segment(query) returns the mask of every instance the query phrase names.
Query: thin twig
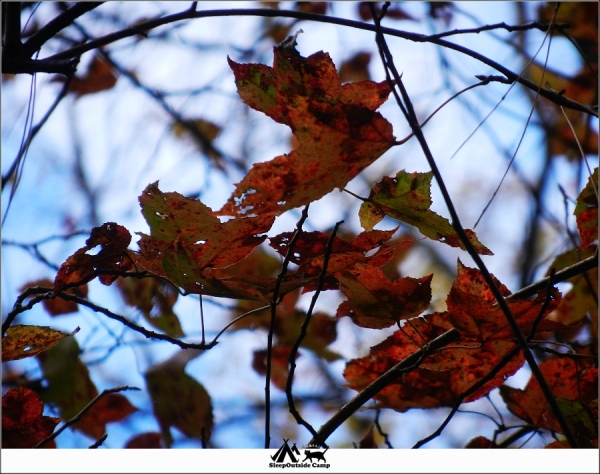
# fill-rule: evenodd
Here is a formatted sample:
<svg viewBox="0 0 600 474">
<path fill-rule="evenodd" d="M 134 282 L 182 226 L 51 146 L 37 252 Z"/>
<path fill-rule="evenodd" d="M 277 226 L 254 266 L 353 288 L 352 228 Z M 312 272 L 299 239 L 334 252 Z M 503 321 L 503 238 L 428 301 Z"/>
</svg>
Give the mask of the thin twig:
<svg viewBox="0 0 600 474">
<path fill-rule="evenodd" d="M 389 28 L 352 20 L 305 12 L 285 10 L 263 9 L 258 9 L 230 9 L 199 11 L 195 11 L 188 9 L 182 12 L 156 19 L 150 20 L 79 45 L 46 58 L 44 61 L 56 60 L 81 56 L 85 52 L 101 47 L 124 38 L 139 34 L 139 30 L 150 30 L 163 25 L 184 20 L 213 17 L 232 16 L 285 17 L 332 24 L 376 32 L 378 27 L 382 33 L 415 42 L 436 44 L 454 50 L 471 57 L 489 66 L 503 74 L 512 82 L 516 81 L 535 91 L 538 86 L 485 56 L 465 47 L 442 39 L 430 38 L 426 35 Z M 539 93 L 551 101 L 569 108 L 582 111 L 597 117 L 599 111 L 547 90 L 543 90 Z"/>
<path fill-rule="evenodd" d="M 438 39 L 444 37 L 460 34 L 480 33 L 481 32 L 500 29 L 504 29 L 510 32 L 517 31 L 522 31 L 536 29 L 545 32 L 551 24 L 537 22 L 533 22 L 522 25 L 508 25 L 504 22 L 500 23 L 473 28 L 465 29 L 457 29 L 450 31 L 427 36 L 431 39 Z M 563 27 L 569 27 L 566 23 Z"/>
<path fill-rule="evenodd" d="M 527 342 L 530 343 L 534 335 L 539 324 L 544 316 L 549 305 L 552 299 L 553 280 L 556 273 L 556 269 L 552 266 L 548 280 L 544 301 L 535 320 L 534 321 L 531 330 L 529 334 L 526 338 Z"/>
<path fill-rule="evenodd" d="M 83 298 L 62 292 L 55 296 L 67 301 L 73 301 L 89 308 L 121 323 L 131 329 L 143 335 L 147 338 L 162 340 L 178 346 L 183 349 L 191 349 L 208 350 L 215 346 L 218 342 L 214 341 L 207 344 L 205 343 L 187 343 L 173 337 L 146 329 L 132 322 L 123 316 L 116 314 L 105 308 L 97 305 Z"/>
<path fill-rule="evenodd" d="M 6 174 L 2 176 L 2 189 L 4 189 L 5 185 L 9 182 L 19 166 L 34 137 L 35 137 L 54 111 L 58 105 L 67 94 L 69 86 L 74 75 L 69 75 L 63 85 L 59 93 L 45 114 L 36 125 L 31 128 L 27 137 L 24 142 L 23 146 L 21 146 L 17 155 Z"/>
<path fill-rule="evenodd" d="M 521 74 L 531 65 L 544 44 L 547 37 L 549 37 L 547 52 L 538 89 L 535 93 L 535 95 L 531 105 L 530 111 L 522 131 L 521 135 L 505 171 L 499 183 L 481 212 L 473 227 L 475 229 L 491 204 L 497 195 L 513 163 L 520 148 L 532 117 L 539 94 L 546 73 L 550 50 L 552 42 L 551 29 L 550 26 L 540 46 Z M 508 92 L 501 98 L 501 102 L 505 98 Z M 489 113 L 484 120 L 486 120 L 491 114 L 491 112 Z M 498 101 L 498 105 L 492 110 L 493 112 L 500 103 Z M 480 126 L 481 124 L 477 126 L 476 131 Z M 469 137 L 473 135 L 474 131 Z"/>
<path fill-rule="evenodd" d="M 323 442 L 345 421 L 364 405 L 367 401 L 373 397 L 404 373 L 412 370 L 428 355 L 460 337 L 459 332 L 454 329 L 447 331 L 431 341 L 426 347 L 419 349 L 389 369 L 382 375 L 372 382 L 347 403 L 326 422 L 325 422 L 317 432 L 318 437 L 311 439 L 310 443 L 318 444 L 319 440 Z"/>
<path fill-rule="evenodd" d="M 22 48 L 22 55 L 30 57 L 37 51 L 50 39 L 55 36 L 58 32 L 71 25 L 75 19 L 99 6 L 104 2 L 78 2 L 47 23 L 26 40 Z"/>
<path fill-rule="evenodd" d="M 325 250 L 323 264 L 319 277 L 316 290 L 311 300 L 311 302 L 298 336 L 293 346 L 289 356 L 289 373 L 287 378 L 285 391 L 288 402 L 290 412 L 298 424 L 306 427 L 313 437 L 318 439 L 318 435 L 314 428 L 302 417 L 296 408 L 292 392 L 293 378 L 296 367 L 296 357 L 300 346 L 307 333 L 308 326 L 317 300 L 323 287 L 329 261 L 332 251 L 333 244 L 339 227 L 344 221 L 338 221 L 335 225 L 328 239 Z M 323 440 L 319 445 L 326 448 L 328 447 Z"/>
<path fill-rule="evenodd" d="M 216 343 L 217 339 L 230 327 L 237 322 L 255 313 L 268 309 L 270 309 L 271 305 L 267 305 L 251 310 L 239 316 L 234 319 L 223 328 L 215 337 L 211 343 L 212 344 Z"/>
<path fill-rule="evenodd" d="M 105 389 L 92 400 L 78 413 L 74 417 L 67 421 L 58 429 L 48 437 L 42 440 L 35 445 L 34 448 L 40 448 L 48 442 L 54 439 L 62 433 L 66 428 L 75 424 L 80 421 L 83 415 L 102 398 L 106 395 L 123 391 L 130 390 L 140 391 L 138 387 L 125 386 L 121 386 L 110 389 Z"/>
<path fill-rule="evenodd" d="M 507 448 L 513 443 L 524 436 L 528 435 L 528 434 L 533 432 L 537 432 L 537 428 L 533 426 L 528 425 L 521 428 L 510 436 L 501 442 L 497 443 L 495 447 L 500 448 Z"/>
<path fill-rule="evenodd" d="M 378 432 L 384 439 L 385 444 L 387 445 L 389 449 L 394 449 L 393 446 L 390 441 L 389 438 L 388 434 L 384 432 L 380 424 L 380 423 L 379 419 L 381 414 L 381 410 L 377 408 L 374 423 L 374 424 Z"/>
<path fill-rule="evenodd" d="M 413 447 L 413 449 L 419 448 L 440 435 L 444 429 L 453 418 L 465 398 L 480 388 L 493 378 L 520 350 L 520 346 L 516 346 L 502 357 L 494 367 L 484 376 L 476 382 L 464 392 L 458 396 L 450 412 L 442 424 L 430 435 L 417 442 Z"/>
<path fill-rule="evenodd" d="M 476 382 L 458 397 L 451 411 L 444 421 L 435 432 L 415 444 L 413 448 L 418 448 L 435 438 L 439 436 L 458 410 L 464 399 L 484 385 L 494 377 L 520 350 L 518 345 L 504 356 L 498 362 L 490 372 Z M 533 336 L 535 329 L 539 323 L 551 301 L 552 278 L 554 274 L 553 270 L 548 283 L 546 296 L 539 313 L 532 327 L 528 340 Z"/>
<path fill-rule="evenodd" d="M 265 383 L 265 449 L 270 448 L 270 393 L 272 357 L 273 338 L 275 329 L 276 314 L 276 310 L 279 303 L 279 293 L 281 285 L 286 274 L 289 263 L 293 254 L 293 250 L 297 240 L 302 232 L 302 227 L 308 216 L 308 212 L 310 204 L 307 204 L 302 211 L 301 217 L 296 225 L 296 230 L 288 246 L 288 249 L 283 261 L 281 269 L 276 281 L 272 298 L 270 304 L 271 312 L 270 323 L 267 338 L 267 349 Z"/>
<path fill-rule="evenodd" d="M 90 445 L 88 449 L 96 449 L 100 447 L 108 437 L 108 434 L 105 433 L 104 435 L 97 440 L 91 445 Z"/>
</svg>

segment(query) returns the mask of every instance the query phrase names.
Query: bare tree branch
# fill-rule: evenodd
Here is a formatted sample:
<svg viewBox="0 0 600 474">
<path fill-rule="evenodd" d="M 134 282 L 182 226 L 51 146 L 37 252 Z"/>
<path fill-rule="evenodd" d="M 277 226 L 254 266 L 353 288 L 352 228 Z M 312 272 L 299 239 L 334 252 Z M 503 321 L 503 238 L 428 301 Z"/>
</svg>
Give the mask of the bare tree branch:
<svg viewBox="0 0 600 474">
<path fill-rule="evenodd" d="M 242 16 L 285 17 L 334 24 L 375 32 L 375 25 L 346 19 L 311 13 L 285 10 L 261 9 L 236 9 L 196 11 L 188 9 L 182 12 L 138 24 L 134 27 L 127 28 L 94 40 L 87 42 L 46 58 L 44 61 L 77 57 L 86 52 L 130 36 L 134 36 L 142 31 L 150 30 L 166 24 L 189 19 L 226 16 Z M 408 32 L 385 27 L 380 27 L 382 33 L 416 42 L 433 43 L 460 52 L 480 61 L 505 75 L 512 82 L 517 81 L 529 89 L 536 91 L 538 87 L 530 81 L 513 72 L 507 68 L 483 55 L 460 45 L 455 44 L 439 38 L 432 38 L 426 35 Z M 575 110 L 579 110 L 597 117 L 598 111 L 589 106 L 581 104 L 549 90 L 542 89 L 539 94 L 553 102 Z"/>
</svg>

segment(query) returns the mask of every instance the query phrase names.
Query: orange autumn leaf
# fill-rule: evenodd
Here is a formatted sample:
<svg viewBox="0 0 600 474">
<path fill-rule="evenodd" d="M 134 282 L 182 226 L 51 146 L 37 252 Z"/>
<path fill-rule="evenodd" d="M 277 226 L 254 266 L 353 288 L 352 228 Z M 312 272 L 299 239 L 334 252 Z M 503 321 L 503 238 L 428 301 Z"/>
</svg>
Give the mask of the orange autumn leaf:
<svg viewBox="0 0 600 474">
<path fill-rule="evenodd" d="M 428 308 L 431 300 L 431 280 L 433 275 L 417 278 L 408 277 L 389 280 L 380 268 L 358 264 L 353 267 L 337 273 L 336 277 L 340 283 L 340 289 L 349 300 L 340 304 L 337 310 L 337 317 L 349 316 L 355 324 L 361 327 L 376 329 L 381 329 L 389 327 L 401 321 L 417 316 Z"/>
<path fill-rule="evenodd" d="M 386 242 L 390 239 L 397 229 L 393 229 L 389 231 L 377 231 L 363 232 L 349 242 L 337 236 L 333 240 L 327 268 L 327 275 L 322 289 L 337 289 L 340 283 L 333 277 L 336 273 L 360 263 L 372 266 L 380 267 L 388 262 L 393 256 L 395 245 L 386 245 Z M 322 271 L 329 234 L 316 232 L 303 232 L 296 241 L 290 261 L 300 266 L 295 275 L 304 281 L 304 292 L 316 290 L 316 280 Z M 287 232 L 270 239 L 270 246 L 283 256 L 287 255 L 293 233 Z"/>
<path fill-rule="evenodd" d="M 81 418 L 76 425 L 77 429 L 96 439 L 101 437 L 106 432 L 106 424 L 112 422 L 117 422 L 122 420 L 137 410 L 129 401 L 126 397 L 118 393 L 109 393 L 100 398 Z"/>
<path fill-rule="evenodd" d="M 576 431 L 576 436 L 588 445 L 594 443 L 589 434 L 595 429 L 595 441 L 597 449 L 597 428 L 598 368 L 589 366 L 579 367 L 573 360 L 567 358 L 551 359 L 542 362 L 539 367 L 552 393 L 556 398 L 561 410 L 571 425 L 577 424 L 581 427 L 587 426 L 586 439 L 581 438 L 583 430 Z M 562 433 L 562 429 L 552 413 L 548 403 L 535 377 L 532 376 L 524 390 L 518 389 L 503 385 L 500 389 L 500 393 L 510 411 L 518 417 L 535 426 L 549 429 Z"/>
<path fill-rule="evenodd" d="M 198 200 L 187 198 L 176 192 L 161 192 L 156 181 L 146 187 L 139 199 L 143 214 L 151 230 L 151 236 L 140 233 L 140 252 L 135 256 L 136 264 L 158 275 L 165 276 L 190 293 L 253 299 L 261 299 L 262 295 L 259 291 L 241 283 L 235 287 L 227 287 L 216 278 L 212 278 L 210 273 L 213 269 L 226 268 L 245 258 L 252 250 L 266 239 L 264 233 L 269 230 L 274 220 L 274 215 L 265 215 L 258 217 L 233 219 L 222 223 L 214 214 L 210 208 Z"/>
<path fill-rule="evenodd" d="M 234 193 L 218 214 L 226 216 L 261 215 L 272 212 L 278 214 L 319 199 L 336 188 L 343 189 L 348 182 L 395 144 L 391 124 L 375 111 L 384 103 L 391 91 L 386 81 L 379 83 L 365 81 L 341 85 L 336 69 L 327 53 L 318 52 L 305 59 L 294 50 L 275 47 L 273 68 L 260 64 L 240 64 L 228 59 L 234 74 L 239 95 L 246 104 L 275 120 L 290 127 L 300 146 L 288 154 L 279 156 L 268 162 L 255 164 L 245 178 L 237 184 Z"/>
<path fill-rule="evenodd" d="M 483 342 L 493 340 L 511 339 L 515 337 L 505 315 L 499 307 L 493 294 L 479 270 L 466 267 L 458 260 L 458 273 L 447 299 L 447 304 L 451 322 L 464 338 Z M 534 300 L 511 300 L 507 303 L 522 332 L 527 336 L 531 330 L 533 324 L 538 318 L 540 310 L 546 297 L 546 290 L 539 290 Z M 537 329 L 538 331 L 559 329 L 563 326 L 543 319 L 558 306 L 561 298 L 560 292 L 553 288 L 550 302 Z M 511 293 L 505 286 L 492 276 L 500 292 L 506 297 Z"/>
<path fill-rule="evenodd" d="M 343 375 L 349 387 L 357 391 L 362 390 L 396 364 L 420 349 L 416 342 L 424 344 L 452 328 L 446 313 L 429 314 L 425 319 L 415 318 L 411 325 L 405 324 L 401 330 L 396 331 L 387 339 L 371 348 L 369 355 L 362 358 L 351 360 L 347 363 Z M 400 377 L 388 385 L 373 398 L 377 401 L 377 407 L 388 407 L 400 412 L 404 412 L 412 408 L 434 408 L 452 405 L 454 397 L 450 387 L 450 373 L 446 371 L 429 370 L 420 368 L 416 368 Z"/>
<path fill-rule="evenodd" d="M 373 397 L 378 401 L 377 406 L 391 408 L 402 413 L 412 408 L 434 408 L 453 405 L 455 400 L 475 383 L 490 372 L 506 354 L 515 348 L 516 344 L 511 341 L 490 341 L 483 344 L 476 342 L 459 339 L 446 348 L 429 356 L 416 368 L 404 374 Z M 432 340 L 452 328 L 448 313 L 434 313 L 421 318 L 414 318 L 381 343 L 371 348 L 369 356 L 349 361 L 343 374 L 349 386 L 357 391 L 363 389 L 395 365 L 418 350 Z M 524 363 L 524 357 L 519 353 L 508 362 L 492 379 L 465 398 L 464 403 L 477 400 L 502 384 L 507 377 L 514 374 Z"/>
<path fill-rule="evenodd" d="M 567 292 L 557 308 L 548 318 L 565 325 L 572 326 L 582 323 L 589 324 L 592 337 L 591 344 L 598 347 L 598 268 L 596 267 L 581 274 L 576 275 L 566 280 L 572 285 L 571 289 Z M 583 250 L 575 249 L 570 250 L 557 256 L 550 267 L 559 270 L 575 264 L 583 259 L 593 256 L 597 246 L 592 245 Z"/>
<path fill-rule="evenodd" d="M 44 439 L 50 436 L 61 419 L 43 415 L 43 403 L 35 392 L 25 387 L 20 388 L 7 391 L 2 398 L 2 448 L 31 448 Z M 46 448 L 56 447 L 55 443 L 52 441 L 43 446 Z"/>
<path fill-rule="evenodd" d="M 93 59 L 86 74 L 82 77 L 74 76 L 69 86 L 69 91 L 79 97 L 83 95 L 100 92 L 111 88 L 116 84 L 118 77 L 110 64 L 97 53 Z"/>
<path fill-rule="evenodd" d="M 51 299 L 45 299 L 41 302 L 44 308 L 51 316 L 56 316 L 73 313 L 78 311 L 78 304 L 74 301 L 69 301 L 58 298 Z M 31 287 L 53 287 L 53 282 L 49 279 L 42 279 L 36 281 L 30 282 L 22 286 L 20 290 L 22 292 Z M 88 295 L 88 288 L 86 284 L 76 287 L 67 289 L 64 293 L 84 298 Z"/>
</svg>

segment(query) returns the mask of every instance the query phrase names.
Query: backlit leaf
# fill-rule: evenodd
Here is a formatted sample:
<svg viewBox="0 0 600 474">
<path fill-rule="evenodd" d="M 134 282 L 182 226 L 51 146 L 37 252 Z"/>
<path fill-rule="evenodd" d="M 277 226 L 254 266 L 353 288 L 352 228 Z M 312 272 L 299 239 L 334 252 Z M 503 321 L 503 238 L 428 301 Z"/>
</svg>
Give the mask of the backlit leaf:
<svg viewBox="0 0 600 474">
<path fill-rule="evenodd" d="M 178 292 L 169 284 L 163 281 L 153 278 L 138 279 L 130 278 L 118 278 L 117 285 L 126 303 L 139 309 L 147 322 L 156 328 L 173 337 L 179 337 L 184 335 L 178 318 L 172 309 L 178 298 Z"/>
<path fill-rule="evenodd" d="M 492 371 L 504 356 L 516 347 L 516 343 L 512 341 L 500 340 L 490 340 L 482 343 L 460 339 L 458 341 L 430 356 L 420 366 L 425 369 L 444 371 L 449 372 L 449 385 L 452 392 L 457 395 L 462 393 L 469 389 L 477 382 Z M 525 359 L 521 352 L 517 352 L 489 381 L 463 399 L 465 403 L 477 400 L 503 384 L 507 378 L 513 375 L 523 366 Z"/>
<path fill-rule="evenodd" d="M 112 88 L 116 83 L 118 78 L 112 67 L 100 54 L 96 54 L 91 63 L 87 72 L 81 77 L 75 76 L 71 81 L 69 88 L 69 92 L 75 94 L 76 97 L 99 92 Z"/>
<path fill-rule="evenodd" d="M 264 113 L 275 121 L 289 126 L 300 145 L 288 154 L 279 156 L 268 162 L 255 164 L 245 178 L 238 184 L 232 196 L 220 211 L 220 215 L 260 215 L 272 212 L 279 214 L 321 198 L 336 188 L 343 189 L 348 182 L 390 148 L 394 142 L 391 124 L 375 111 L 386 100 L 391 90 L 386 82 L 377 83 L 366 81 L 341 85 L 335 68 L 328 54 L 319 51 L 306 59 L 295 52 L 274 47 L 274 68 L 259 64 L 240 64 L 228 59 L 234 74 L 239 95 L 247 105 Z"/>
<path fill-rule="evenodd" d="M 83 432 L 98 438 L 103 435 L 106 429 L 105 424 L 112 422 L 117 422 L 122 420 L 137 410 L 129 401 L 125 396 L 119 393 L 109 393 L 100 398 L 82 417 L 76 427 Z"/>
<path fill-rule="evenodd" d="M 374 397 L 378 402 L 377 407 L 387 407 L 402 412 L 412 408 L 434 408 L 453 405 L 455 399 L 494 369 L 503 357 L 517 346 L 514 341 L 490 341 L 483 343 L 460 338 L 449 346 L 430 355 L 417 367 L 404 374 Z M 410 319 L 383 342 L 371 348 L 369 355 L 360 359 L 351 360 L 347 365 L 344 374 L 349 386 L 356 390 L 361 390 L 398 363 L 452 327 L 448 313 L 434 313 L 422 317 Z M 506 378 L 514 374 L 524 363 L 524 358 L 519 351 L 513 358 L 500 369 L 492 379 L 463 399 L 467 402 L 477 400 L 495 388 L 503 384 Z"/>
<path fill-rule="evenodd" d="M 15 325 L 7 328 L 6 335 L 2 339 L 2 362 L 21 359 L 34 356 L 53 347 L 62 339 L 66 337 L 71 336 L 79 330 L 78 328 L 70 334 L 61 332 L 48 327 L 24 325 Z"/>
<path fill-rule="evenodd" d="M 597 345 L 598 325 L 598 268 L 596 267 L 582 274 L 577 275 L 567 280 L 573 286 L 564 297 L 550 318 L 565 325 L 573 325 L 579 323 L 589 315 L 591 319 L 591 333 Z M 593 256 L 596 248 L 590 247 L 584 250 L 574 249 L 559 255 L 550 266 L 560 270 L 572 265 L 583 259 Z"/>
<path fill-rule="evenodd" d="M 580 370 L 574 361 L 568 358 L 546 360 L 539 365 L 541 371 L 551 391 L 555 397 L 564 399 L 568 401 L 577 402 L 589 405 L 598 399 L 598 369 L 594 367 L 586 367 Z M 514 388 L 507 386 L 500 387 L 500 393 L 510 411 L 518 417 L 535 426 L 563 432 L 551 412 L 547 401 L 535 377 L 532 376 L 524 390 Z"/>
<path fill-rule="evenodd" d="M 337 273 L 336 277 L 340 283 L 340 289 L 349 299 L 338 306 L 337 317 L 349 316 L 356 325 L 363 327 L 375 329 L 387 328 L 403 320 L 417 316 L 428 308 L 431 298 L 431 282 L 433 275 L 420 278 L 405 277 L 390 281 L 379 268 L 358 264 L 353 267 Z"/>
<path fill-rule="evenodd" d="M 131 240 L 131 236 L 127 229 L 113 222 L 108 222 L 99 227 L 93 228 L 90 237 L 86 242 L 86 246 L 78 250 L 61 265 L 57 273 L 54 284 L 54 290 L 57 294 L 64 286 L 77 283 L 82 284 L 87 282 L 94 278 L 96 272 L 104 270 L 117 271 L 125 271 L 133 268 L 132 258 L 126 250 Z M 104 285 L 109 285 L 116 279 L 118 275 L 100 275 L 99 279 Z M 100 250 L 95 254 L 87 253 L 99 246 Z"/>
<path fill-rule="evenodd" d="M 359 392 L 396 364 L 412 354 L 431 340 L 452 328 L 446 313 L 436 313 L 429 315 L 424 319 L 420 318 L 411 319 L 411 324 L 405 324 L 401 330 L 396 331 L 386 340 L 372 348 L 368 356 L 347 362 L 343 375 L 351 388 Z M 452 405 L 454 398 L 450 385 L 450 371 L 441 371 L 416 368 L 400 377 L 386 387 L 374 397 L 377 402 L 377 407 L 388 407 L 400 412 L 404 412 L 412 408 L 434 408 Z"/>
<path fill-rule="evenodd" d="M 209 395 L 204 386 L 184 372 L 186 360 L 182 361 L 177 357 L 172 357 L 166 361 L 155 365 L 149 368 L 145 375 L 148 392 L 152 401 L 153 411 L 160 426 L 164 443 L 167 448 L 171 447 L 173 440 L 170 428 L 175 427 L 187 437 L 201 440 L 203 444 L 209 441 L 213 425 L 212 403 Z"/>
<path fill-rule="evenodd" d="M 596 168 L 592 176 L 588 178 L 588 181 L 585 187 L 577 198 L 577 204 L 574 210 L 574 214 L 576 217 L 577 225 L 582 241 L 579 249 L 584 249 L 598 240 L 598 196 L 595 194 L 598 189 L 598 168 Z"/>
<path fill-rule="evenodd" d="M 379 231 L 363 232 L 349 242 L 336 236 L 333 242 L 327 268 L 327 275 L 335 275 L 336 273 L 360 263 L 372 266 L 379 267 L 385 264 L 393 257 L 395 245 L 386 245 L 386 242 L 390 239 L 397 229 L 387 231 Z M 290 262 L 300 265 L 295 275 L 304 280 L 304 292 L 316 290 L 316 280 L 322 271 L 329 234 L 318 232 L 303 232 L 297 240 Z M 294 234 L 287 232 L 270 239 L 270 246 L 283 256 L 287 254 L 290 242 Z M 335 278 L 327 276 L 323 289 L 337 289 L 339 284 Z"/>
<path fill-rule="evenodd" d="M 258 245 L 265 240 L 266 236 L 261 235 L 269 230 L 274 220 L 274 215 L 267 215 L 251 218 L 238 218 L 221 223 L 208 207 L 198 200 L 187 198 L 176 192 L 163 193 L 158 187 L 158 183 L 152 183 L 145 189 L 139 199 L 143 214 L 151 230 L 151 236 L 140 233 L 140 251 L 136 258 L 136 263 L 155 274 L 166 276 L 172 281 L 190 293 L 243 298 L 258 299 L 262 297 L 259 291 L 247 287 L 228 288 L 217 280 L 203 273 L 206 269 L 227 267 L 243 259 Z"/>
<path fill-rule="evenodd" d="M 7 391 L 2 398 L 2 448 L 31 448 L 44 439 L 50 436 L 61 419 L 43 415 L 43 403 L 35 392 L 23 386 L 19 388 Z M 54 441 L 47 443 L 44 447 L 56 447 Z"/>
<path fill-rule="evenodd" d="M 556 401 L 562 414 L 571 430 L 574 434 L 580 448 L 598 448 L 598 423 L 597 400 L 592 401 L 590 404 L 596 407 L 595 414 L 593 409 L 578 401 L 574 401 L 561 397 L 557 397 Z M 550 410 L 548 412 L 545 416 L 553 430 L 560 433 L 562 429 Z"/>
<path fill-rule="evenodd" d="M 47 386 L 40 394 L 44 401 L 58 407 L 61 418 L 65 420 L 71 419 L 85 407 L 98 393 L 96 388 L 90 377 L 87 366 L 80 360 L 79 355 L 81 351 L 75 338 L 65 338 L 54 347 L 37 355 L 44 378 L 47 382 Z M 94 426 L 92 430 L 84 432 L 89 436 L 96 439 L 104 434 L 104 426 Z M 80 429 L 79 424 L 75 424 L 73 429 Z"/>
<path fill-rule="evenodd" d="M 45 299 L 41 302 L 44 308 L 51 316 L 56 316 L 73 313 L 78 311 L 78 304 L 74 301 L 69 301 L 58 298 L 53 298 L 49 299 Z M 64 293 L 84 298 L 88 295 L 88 288 L 87 284 L 76 287 L 67 289 Z M 28 283 L 19 290 L 22 292 L 27 288 L 36 287 L 46 287 L 53 288 L 53 282 L 48 279 L 43 279 Z"/>
<path fill-rule="evenodd" d="M 422 234 L 431 239 L 440 241 L 454 247 L 465 248 L 458 235 L 452 227 L 449 221 L 430 210 L 432 202 L 430 195 L 431 182 L 434 172 L 422 173 L 408 173 L 404 171 L 399 171 L 395 178 L 385 177 L 373 186 L 368 200 L 361 205 L 359 212 L 361 224 L 365 230 L 370 230 L 386 216 L 388 216 L 416 227 Z M 483 255 L 493 255 L 491 251 L 481 244 L 472 230 L 465 229 L 466 234 L 477 252 Z"/>
<path fill-rule="evenodd" d="M 464 338 L 483 342 L 491 340 L 511 339 L 515 337 L 505 315 L 499 307 L 493 294 L 479 270 L 466 267 L 458 260 L 458 273 L 447 299 L 447 306 L 452 323 Z M 534 301 L 517 299 L 508 301 L 507 303 L 522 332 L 527 336 L 531 330 L 533 324 L 537 318 L 546 297 L 545 290 L 539 290 Z M 557 328 L 543 319 L 557 307 L 560 300 L 560 292 L 553 288 L 550 303 L 541 320 L 538 330 L 552 330 Z M 506 298 L 511 292 L 494 277 L 497 288 Z"/>
</svg>

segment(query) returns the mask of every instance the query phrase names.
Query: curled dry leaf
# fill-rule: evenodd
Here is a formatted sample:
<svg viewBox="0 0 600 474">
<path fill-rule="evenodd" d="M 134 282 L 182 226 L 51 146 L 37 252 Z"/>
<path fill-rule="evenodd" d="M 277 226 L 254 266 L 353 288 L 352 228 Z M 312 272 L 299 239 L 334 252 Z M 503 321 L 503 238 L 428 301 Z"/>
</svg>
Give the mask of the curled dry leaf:
<svg viewBox="0 0 600 474">
<path fill-rule="evenodd" d="M 131 240 L 131 235 L 126 228 L 113 222 L 108 222 L 99 227 L 93 228 L 90 236 L 87 240 L 85 246 L 78 250 L 61 265 L 57 273 L 54 283 L 54 292 L 58 293 L 67 285 L 80 285 L 93 279 L 100 271 L 115 271 L 124 272 L 133 268 L 133 260 L 127 248 Z M 100 274 L 99 279 L 104 285 L 110 285 L 119 275 Z M 100 250 L 95 254 L 88 253 L 100 245 Z"/>
</svg>

